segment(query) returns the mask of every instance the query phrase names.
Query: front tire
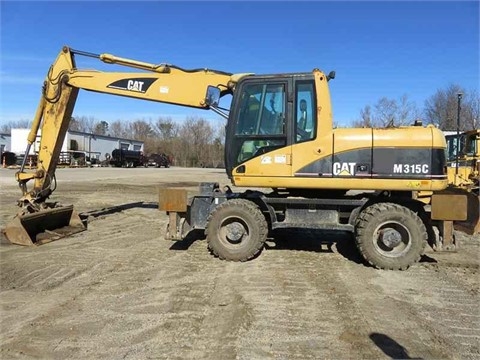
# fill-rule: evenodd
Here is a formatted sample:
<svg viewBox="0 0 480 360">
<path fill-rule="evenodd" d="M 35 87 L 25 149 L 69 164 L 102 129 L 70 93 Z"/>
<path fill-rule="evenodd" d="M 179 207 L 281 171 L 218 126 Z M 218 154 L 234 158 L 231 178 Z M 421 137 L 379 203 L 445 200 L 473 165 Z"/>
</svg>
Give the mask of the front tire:
<svg viewBox="0 0 480 360">
<path fill-rule="evenodd" d="M 366 208 L 361 212 L 356 221 L 355 231 L 357 247 L 365 260 L 376 268 L 394 270 L 404 270 L 419 261 L 427 243 L 427 233 L 425 225 L 419 216 L 411 210 L 403 206 L 393 203 L 376 203 Z"/>
<path fill-rule="evenodd" d="M 223 260 L 236 261 L 246 261 L 256 256 L 262 249 L 266 240 L 268 232 L 268 226 L 264 216 L 258 206 L 253 202 L 243 199 L 232 199 L 224 202 L 216 207 L 207 220 L 208 222 L 205 232 L 207 236 L 208 247 L 213 254 Z"/>
</svg>

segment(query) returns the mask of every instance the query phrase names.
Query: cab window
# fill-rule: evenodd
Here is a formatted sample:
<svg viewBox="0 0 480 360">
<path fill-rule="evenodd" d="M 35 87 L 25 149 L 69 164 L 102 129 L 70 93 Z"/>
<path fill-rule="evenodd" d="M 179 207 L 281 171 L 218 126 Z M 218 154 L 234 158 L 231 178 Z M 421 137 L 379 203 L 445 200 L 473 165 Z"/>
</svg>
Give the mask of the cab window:
<svg viewBox="0 0 480 360">
<path fill-rule="evenodd" d="M 296 142 L 304 142 L 315 138 L 316 132 L 316 112 L 315 110 L 316 106 L 315 102 L 314 81 L 298 81 L 296 85 L 295 126 Z"/>
<path fill-rule="evenodd" d="M 253 83 L 243 85 L 240 97 L 239 111 L 235 126 L 236 141 L 239 147 L 239 151 L 234 164 L 238 164 L 286 145 L 286 128 L 285 124 L 286 102 L 286 83 L 266 83 L 259 84 Z"/>
<path fill-rule="evenodd" d="M 284 134 L 285 130 L 284 122 L 285 120 L 285 88 L 284 84 L 250 84 L 244 87 L 241 99 L 240 108 L 240 112 L 236 126 L 236 135 L 279 135 Z"/>
</svg>

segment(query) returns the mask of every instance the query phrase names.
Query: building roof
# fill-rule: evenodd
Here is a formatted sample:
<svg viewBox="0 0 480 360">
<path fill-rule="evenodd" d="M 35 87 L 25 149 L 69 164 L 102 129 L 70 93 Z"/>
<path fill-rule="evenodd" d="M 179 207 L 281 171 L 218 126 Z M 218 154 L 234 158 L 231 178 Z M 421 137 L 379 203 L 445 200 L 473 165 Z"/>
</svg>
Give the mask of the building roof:
<svg viewBox="0 0 480 360">
<path fill-rule="evenodd" d="M 87 136 L 91 136 L 96 138 L 103 139 L 115 140 L 124 141 L 135 142 L 143 144 L 145 142 L 143 141 L 138 140 L 123 138 L 110 136 L 108 135 L 99 135 L 91 133 L 78 131 L 72 130 L 68 130 L 68 133 L 78 135 Z"/>
</svg>

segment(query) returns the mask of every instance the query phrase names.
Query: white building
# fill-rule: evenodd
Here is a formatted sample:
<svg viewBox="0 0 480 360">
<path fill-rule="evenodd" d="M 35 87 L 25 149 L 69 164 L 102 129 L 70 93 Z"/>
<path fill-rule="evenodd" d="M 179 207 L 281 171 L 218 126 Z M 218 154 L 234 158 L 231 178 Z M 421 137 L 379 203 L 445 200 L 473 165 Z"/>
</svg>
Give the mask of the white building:
<svg viewBox="0 0 480 360">
<path fill-rule="evenodd" d="M 1 154 L 6 151 L 10 151 L 11 147 L 11 136 L 10 134 L 0 133 L 0 157 L 1 159 Z"/>
<path fill-rule="evenodd" d="M 106 156 L 112 154 L 113 149 L 119 149 L 140 151 L 144 151 L 144 143 L 141 141 L 114 137 L 102 135 L 98 135 L 75 131 L 68 131 L 61 151 L 81 151 L 86 152 L 89 157 L 97 159 L 101 161 L 105 160 Z"/>
<path fill-rule="evenodd" d="M 106 154 L 111 155 L 113 150 L 121 148 L 128 150 L 144 151 L 144 143 L 141 141 L 87 133 L 69 130 L 66 135 L 61 151 L 65 153 L 75 151 L 84 153 L 88 157 L 102 161 L 106 159 Z M 27 145 L 27 139 L 30 129 L 11 129 L 11 151 L 18 155 L 24 155 Z M 41 129 L 39 130 L 36 141 L 32 144 L 29 156 L 38 153 L 40 146 Z"/>
<path fill-rule="evenodd" d="M 2 152 L 5 151 L 10 151 L 11 147 L 11 135 L 9 134 L 4 133 L 0 133 L 0 149 Z"/>
</svg>

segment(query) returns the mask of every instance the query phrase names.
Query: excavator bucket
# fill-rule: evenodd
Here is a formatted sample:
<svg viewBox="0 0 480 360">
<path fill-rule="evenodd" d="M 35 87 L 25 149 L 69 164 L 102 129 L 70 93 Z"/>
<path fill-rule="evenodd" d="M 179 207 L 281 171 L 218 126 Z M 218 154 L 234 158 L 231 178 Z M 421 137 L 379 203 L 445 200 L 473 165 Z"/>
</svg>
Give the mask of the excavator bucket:
<svg viewBox="0 0 480 360">
<path fill-rule="evenodd" d="M 471 192 L 467 192 L 467 219 L 464 221 L 454 221 L 454 227 L 455 229 L 471 235 L 475 234 L 480 233 L 480 196 L 476 195 Z"/>
<path fill-rule="evenodd" d="M 6 227 L 4 231 L 6 238 L 13 244 L 23 245 L 27 246 L 43 244 L 86 230 L 86 226 L 82 221 L 79 215 L 73 210 L 73 205 L 41 210 L 35 213 L 21 214 L 17 215 Z"/>
</svg>

